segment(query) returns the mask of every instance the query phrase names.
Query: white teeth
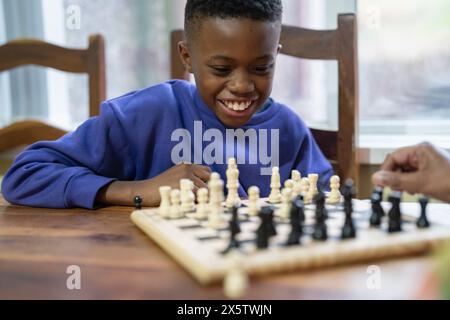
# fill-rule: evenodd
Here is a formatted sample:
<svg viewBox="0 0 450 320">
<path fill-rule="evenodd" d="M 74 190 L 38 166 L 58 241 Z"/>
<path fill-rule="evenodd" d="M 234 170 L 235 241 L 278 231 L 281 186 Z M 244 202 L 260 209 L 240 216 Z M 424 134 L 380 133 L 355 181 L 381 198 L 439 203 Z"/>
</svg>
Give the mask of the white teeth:
<svg viewBox="0 0 450 320">
<path fill-rule="evenodd" d="M 236 111 L 243 111 L 249 108 L 252 103 L 252 101 L 240 102 L 234 102 L 224 101 L 225 106 L 230 109 Z"/>
</svg>

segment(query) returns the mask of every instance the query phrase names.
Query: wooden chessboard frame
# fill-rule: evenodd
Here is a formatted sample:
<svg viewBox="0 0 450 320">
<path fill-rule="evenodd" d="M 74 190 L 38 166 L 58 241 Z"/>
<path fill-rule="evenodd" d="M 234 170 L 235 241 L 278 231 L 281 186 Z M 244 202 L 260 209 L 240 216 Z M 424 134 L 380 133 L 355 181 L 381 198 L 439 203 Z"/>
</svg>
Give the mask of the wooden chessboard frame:
<svg viewBox="0 0 450 320">
<path fill-rule="evenodd" d="M 386 234 L 379 230 L 373 229 L 374 234 L 379 236 L 367 240 L 354 239 L 348 240 L 317 242 L 300 246 L 284 247 L 273 246 L 265 250 L 257 250 L 243 257 L 242 266 L 250 276 L 259 276 L 273 273 L 286 272 L 297 270 L 308 270 L 345 264 L 412 255 L 422 254 L 431 250 L 440 244 L 450 240 L 450 228 L 434 224 L 430 229 L 419 229 L 414 232 L 405 232 Z M 199 240 L 188 235 L 171 220 L 163 219 L 158 213 L 158 208 L 153 209 L 137 210 L 130 215 L 133 222 L 197 280 L 201 285 L 208 285 L 222 281 L 232 265 L 232 261 L 228 257 L 199 243 Z M 403 220 L 413 218 L 404 213 Z M 370 233 L 372 230 L 365 230 Z"/>
</svg>

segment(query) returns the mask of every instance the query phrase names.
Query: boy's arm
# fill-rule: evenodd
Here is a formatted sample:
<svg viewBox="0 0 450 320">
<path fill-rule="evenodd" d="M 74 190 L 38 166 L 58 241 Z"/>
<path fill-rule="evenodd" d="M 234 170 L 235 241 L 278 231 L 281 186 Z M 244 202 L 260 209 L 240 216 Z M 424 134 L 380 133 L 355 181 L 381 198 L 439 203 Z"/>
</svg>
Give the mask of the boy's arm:
<svg viewBox="0 0 450 320">
<path fill-rule="evenodd" d="M 125 133 L 114 115 L 113 108 L 104 102 L 101 116 L 89 119 L 74 132 L 67 135 L 56 141 L 45 141 L 36 143 L 19 155 L 4 177 L 2 184 L 2 193 L 9 202 L 16 204 L 40 207 L 65 208 L 75 207 L 94 208 L 95 204 L 95 198 L 99 190 L 119 178 L 125 178 L 133 173 L 133 163 L 130 159 Z"/>
</svg>

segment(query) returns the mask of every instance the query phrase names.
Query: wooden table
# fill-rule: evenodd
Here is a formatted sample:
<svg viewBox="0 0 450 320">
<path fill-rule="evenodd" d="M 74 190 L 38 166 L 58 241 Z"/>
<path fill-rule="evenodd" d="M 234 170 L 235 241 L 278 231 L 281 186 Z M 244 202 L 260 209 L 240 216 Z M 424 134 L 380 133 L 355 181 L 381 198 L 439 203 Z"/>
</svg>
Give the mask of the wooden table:
<svg viewBox="0 0 450 320">
<path fill-rule="evenodd" d="M 64 210 L 30 208 L 10 205 L 0 196 L 0 299 L 223 299 L 222 287 L 218 285 L 210 287 L 202 287 L 131 222 L 129 217 L 133 208 L 109 207 L 94 211 L 80 209 Z M 403 299 L 428 297 L 422 293 L 424 280 L 434 265 L 434 259 L 424 256 L 339 267 L 300 273 L 292 273 L 252 279 L 246 299 Z M 81 271 L 81 290 L 67 290 L 66 281 L 69 276 L 66 272 L 69 265 L 78 265 Z M 368 266 L 374 264 L 381 268 L 381 290 L 371 290 L 367 288 Z"/>
</svg>

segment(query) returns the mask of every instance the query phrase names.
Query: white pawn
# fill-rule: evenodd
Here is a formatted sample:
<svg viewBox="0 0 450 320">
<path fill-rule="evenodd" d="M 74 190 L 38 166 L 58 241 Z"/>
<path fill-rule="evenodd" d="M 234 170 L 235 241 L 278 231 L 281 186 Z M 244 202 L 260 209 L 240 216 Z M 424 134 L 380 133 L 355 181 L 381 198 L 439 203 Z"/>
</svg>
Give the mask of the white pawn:
<svg viewBox="0 0 450 320">
<path fill-rule="evenodd" d="M 171 187 L 167 186 L 163 186 L 159 188 L 159 191 L 161 199 L 160 205 L 158 209 L 158 213 L 161 217 L 165 218 L 169 218 L 170 216 L 171 204 L 171 200 L 170 196 L 171 192 Z"/>
<path fill-rule="evenodd" d="M 227 183 L 226 188 L 227 186 L 228 193 L 226 201 L 226 207 L 231 208 L 235 205 L 240 205 L 241 203 L 238 192 L 239 184 L 239 170 L 237 169 L 236 158 L 229 158 L 228 164 L 228 168 L 226 172 L 227 179 Z"/>
<path fill-rule="evenodd" d="M 286 180 L 284 184 L 284 188 L 286 188 L 293 189 L 294 185 L 294 180 L 290 179 L 289 179 L 287 180 Z"/>
<path fill-rule="evenodd" d="M 274 167 L 272 168 L 271 185 L 270 183 L 271 192 L 269 196 L 269 202 L 273 204 L 278 203 L 281 201 L 281 194 L 280 190 L 281 186 L 280 178 L 279 169 L 278 167 Z"/>
<path fill-rule="evenodd" d="M 341 194 L 339 190 L 340 188 L 340 180 L 339 176 L 335 175 L 330 178 L 330 192 L 328 200 L 329 203 L 335 204 L 340 202 L 341 200 Z"/>
<path fill-rule="evenodd" d="M 302 194 L 302 187 L 301 180 L 297 182 L 294 182 L 294 185 L 292 189 L 292 198 L 294 198 L 301 194 Z M 309 181 L 307 185 L 309 186 Z"/>
<path fill-rule="evenodd" d="M 204 188 L 202 188 L 197 191 L 197 201 L 198 203 L 195 218 L 199 220 L 203 220 L 207 219 L 208 215 L 209 208 L 208 199 L 208 189 Z"/>
<path fill-rule="evenodd" d="M 249 202 L 248 203 L 248 212 L 250 216 L 257 216 L 260 210 L 259 200 L 260 198 L 260 191 L 258 187 L 257 186 L 253 186 L 248 189 Z"/>
<path fill-rule="evenodd" d="M 283 219 L 289 219 L 290 216 L 291 204 L 292 189 L 286 188 L 285 187 L 282 191 L 282 201 L 280 209 L 278 211 L 278 215 Z"/>
<path fill-rule="evenodd" d="M 229 253 L 228 258 L 230 261 L 229 270 L 226 275 L 224 279 L 224 292 L 225 296 L 231 299 L 235 299 L 243 297 L 247 291 L 248 286 L 249 282 L 248 276 L 244 268 L 241 254 L 238 251 L 234 250 Z"/>
<path fill-rule="evenodd" d="M 318 178 L 318 174 L 309 174 L 308 176 L 309 182 L 309 186 L 307 198 L 308 198 L 308 202 L 312 202 L 314 197 L 318 192 L 317 186 Z"/>
<path fill-rule="evenodd" d="M 194 183 L 190 180 L 188 179 L 181 179 L 180 182 L 180 187 L 181 205 L 181 209 L 184 213 L 193 212 L 195 209 L 195 196 L 193 191 L 194 187 Z"/>
<path fill-rule="evenodd" d="M 208 224 L 211 228 L 218 229 L 222 227 L 224 220 L 222 214 L 223 189 L 224 184 L 223 180 L 219 179 L 219 180 L 213 182 L 213 183 L 210 187 L 210 213 L 208 216 Z"/>
<path fill-rule="evenodd" d="M 212 172 L 214 173 L 211 173 L 210 179 L 207 184 L 209 189 L 211 189 L 211 185 L 215 182 L 221 179 L 220 174 L 216 172 Z"/>
<path fill-rule="evenodd" d="M 291 173 L 291 178 L 294 182 L 294 184 L 297 183 L 299 183 L 301 179 L 301 173 L 297 170 L 292 170 Z"/>
<path fill-rule="evenodd" d="M 301 190 L 300 194 L 302 194 L 304 198 L 304 203 L 309 203 L 308 198 L 309 183 L 309 179 L 305 177 L 306 178 L 302 178 L 300 182 L 300 190 Z"/>
<path fill-rule="evenodd" d="M 179 219 L 183 217 L 184 217 L 184 215 L 181 208 L 180 190 L 176 189 L 175 189 L 171 191 L 170 195 L 171 203 L 170 218 L 173 219 Z"/>
</svg>

